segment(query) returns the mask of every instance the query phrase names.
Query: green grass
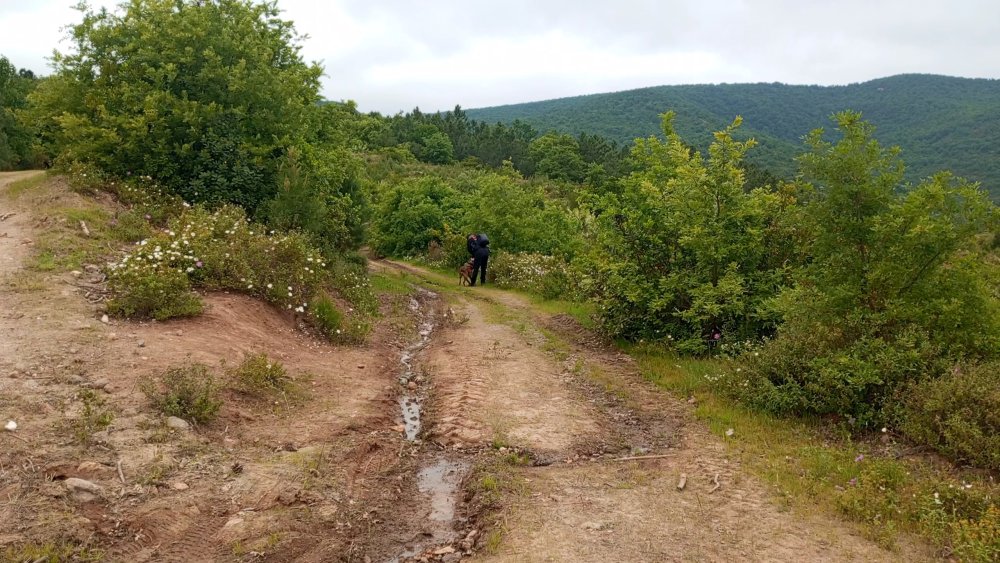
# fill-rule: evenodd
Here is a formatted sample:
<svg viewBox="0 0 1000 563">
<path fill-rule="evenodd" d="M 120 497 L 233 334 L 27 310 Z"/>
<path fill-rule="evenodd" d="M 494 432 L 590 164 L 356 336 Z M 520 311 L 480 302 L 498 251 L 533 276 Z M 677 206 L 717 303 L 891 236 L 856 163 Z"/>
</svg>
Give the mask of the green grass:
<svg viewBox="0 0 1000 563">
<path fill-rule="evenodd" d="M 48 179 L 48 175 L 45 173 L 41 173 L 36 175 L 10 183 L 7 187 L 7 195 L 12 198 L 17 198 L 26 192 L 31 191 L 40 186 Z"/>
<path fill-rule="evenodd" d="M 818 504 L 861 526 L 862 534 L 888 548 L 893 548 L 900 532 L 916 534 L 939 548 L 942 553 L 964 553 L 969 561 L 989 561 L 1000 552 L 1000 540 L 989 533 L 997 523 L 990 519 L 990 507 L 996 510 L 1000 488 L 982 472 L 965 471 L 933 459 L 896 457 L 882 440 L 892 442 L 892 433 L 876 436 L 855 436 L 849 428 L 814 419 L 780 418 L 748 409 L 714 390 L 709 376 L 739 367 L 721 360 L 682 359 L 669 352 L 649 345 L 625 348 L 636 359 L 644 377 L 681 398 L 693 397 L 696 403 L 694 414 L 716 435 L 723 439 L 749 472 L 770 485 L 781 507 L 811 510 Z"/>
<path fill-rule="evenodd" d="M 412 292 L 411 282 L 414 278 L 413 276 L 404 272 L 400 272 L 386 271 L 387 272 L 370 273 L 369 278 L 373 290 L 379 294 L 406 295 Z"/>
</svg>

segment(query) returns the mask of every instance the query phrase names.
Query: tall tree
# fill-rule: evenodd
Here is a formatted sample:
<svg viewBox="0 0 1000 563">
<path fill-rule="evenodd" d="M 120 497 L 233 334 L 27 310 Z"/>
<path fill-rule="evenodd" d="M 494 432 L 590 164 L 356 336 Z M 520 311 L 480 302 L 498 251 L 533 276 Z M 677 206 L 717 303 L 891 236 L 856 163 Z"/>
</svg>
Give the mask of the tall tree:
<svg viewBox="0 0 1000 563">
<path fill-rule="evenodd" d="M 89 161 L 114 174 L 143 174 L 152 176 L 192 201 L 232 201 L 252 209 L 275 193 L 279 158 L 292 146 L 301 143 L 311 111 L 315 112 L 321 68 L 303 62 L 292 23 L 282 20 L 275 3 L 246 0 L 130 0 L 114 12 L 103 9 L 96 11 L 81 3 L 82 21 L 71 28 L 74 50 L 55 56 L 55 76 L 36 93 L 37 114 L 49 142 L 64 159 Z"/>
</svg>

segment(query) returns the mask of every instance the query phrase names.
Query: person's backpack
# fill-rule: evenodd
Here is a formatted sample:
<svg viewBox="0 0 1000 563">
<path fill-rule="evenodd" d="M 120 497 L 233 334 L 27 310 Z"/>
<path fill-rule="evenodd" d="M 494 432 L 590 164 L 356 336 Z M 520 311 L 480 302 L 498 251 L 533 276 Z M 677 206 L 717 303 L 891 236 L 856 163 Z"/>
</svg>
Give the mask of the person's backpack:
<svg viewBox="0 0 1000 563">
<path fill-rule="evenodd" d="M 479 245 L 484 247 L 489 246 L 489 239 L 487 235 L 483 233 L 481 233 L 477 235 L 477 241 Z"/>
</svg>

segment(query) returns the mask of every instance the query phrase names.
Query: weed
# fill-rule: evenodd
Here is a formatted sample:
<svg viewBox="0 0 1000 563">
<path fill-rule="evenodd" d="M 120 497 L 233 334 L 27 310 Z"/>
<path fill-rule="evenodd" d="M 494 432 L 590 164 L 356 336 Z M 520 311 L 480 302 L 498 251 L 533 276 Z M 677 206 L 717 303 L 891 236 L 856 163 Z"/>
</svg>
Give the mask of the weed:
<svg viewBox="0 0 1000 563">
<path fill-rule="evenodd" d="M 75 442 L 85 447 L 90 445 L 94 433 L 103 430 L 109 426 L 114 417 L 113 413 L 104 408 L 104 400 L 91 389 L 82 389 L 77 396 L 82 405 L 81 415 L 70 423 Z"/>
<path fill-rule="evenodd" d="M 286 393 L 291 387 L 292 383 L 283 365 L 279 362 L 270 358 L 264 353 L 258 354 L 245 354 L 243 361 L 236 367 L 228 371 L 229 375 L 234 379 L 239 390 L 252 395 L 261 396 Z"/>
<path fill-rule="evenodd" d="M 51 542 L 43 544 L 31 543 L 5 547 L 0 553 L 0 560 L 14 562 L 49 563 L 57 563 L 65 561 L 96 562 L 104 559 L 103 552 L 80 546 L 62 542 Z"/>
<path fill-rule="evenodd" d="M 195 421 L 199 423 L 207 423 L 215 418 L 223 402 L 219 396 L 219 388 L 206 365 L 194 363 L 186 366 L 172 368 L 166 371 L 160 379 L 159 384 L 149 378 L 141 382 L 140 387 L 153 406 L 165 414 Z"/>
</svg>

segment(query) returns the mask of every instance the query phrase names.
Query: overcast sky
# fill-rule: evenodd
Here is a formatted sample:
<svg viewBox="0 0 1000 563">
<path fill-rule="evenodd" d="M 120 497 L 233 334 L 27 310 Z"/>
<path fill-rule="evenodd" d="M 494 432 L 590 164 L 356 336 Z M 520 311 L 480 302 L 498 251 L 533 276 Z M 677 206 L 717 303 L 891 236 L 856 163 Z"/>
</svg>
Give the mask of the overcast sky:
<svg viewBox="0 0 1000 563">
<path fill-rule="evenodd" d="M 323 95 L 332 100 L 355 100 L 361 110 L 394 113 L 418 106 L 425 111 L 450 109 L 457 104 L 471 108 L 667 84 L 761 82 L 800 84 L 848 84 L 901 73 L 932 73 L 966 77 L 1000 78 L 1000 0 L 569 0 L 516 0 L 481 2 L 470 0 L 279 0 L 279 5 L 307 38 L 302 45 L 304 58 L 324 65 Z M 16 65 L 47 74 L 46 58 L 55 49 L 68 50 L 62 26 L 80 20 L 71 0 L 0 0 L 0 52 Z M 94 0 L 92 6 L 114 6 L 115 0 Z"/>
</svg>

